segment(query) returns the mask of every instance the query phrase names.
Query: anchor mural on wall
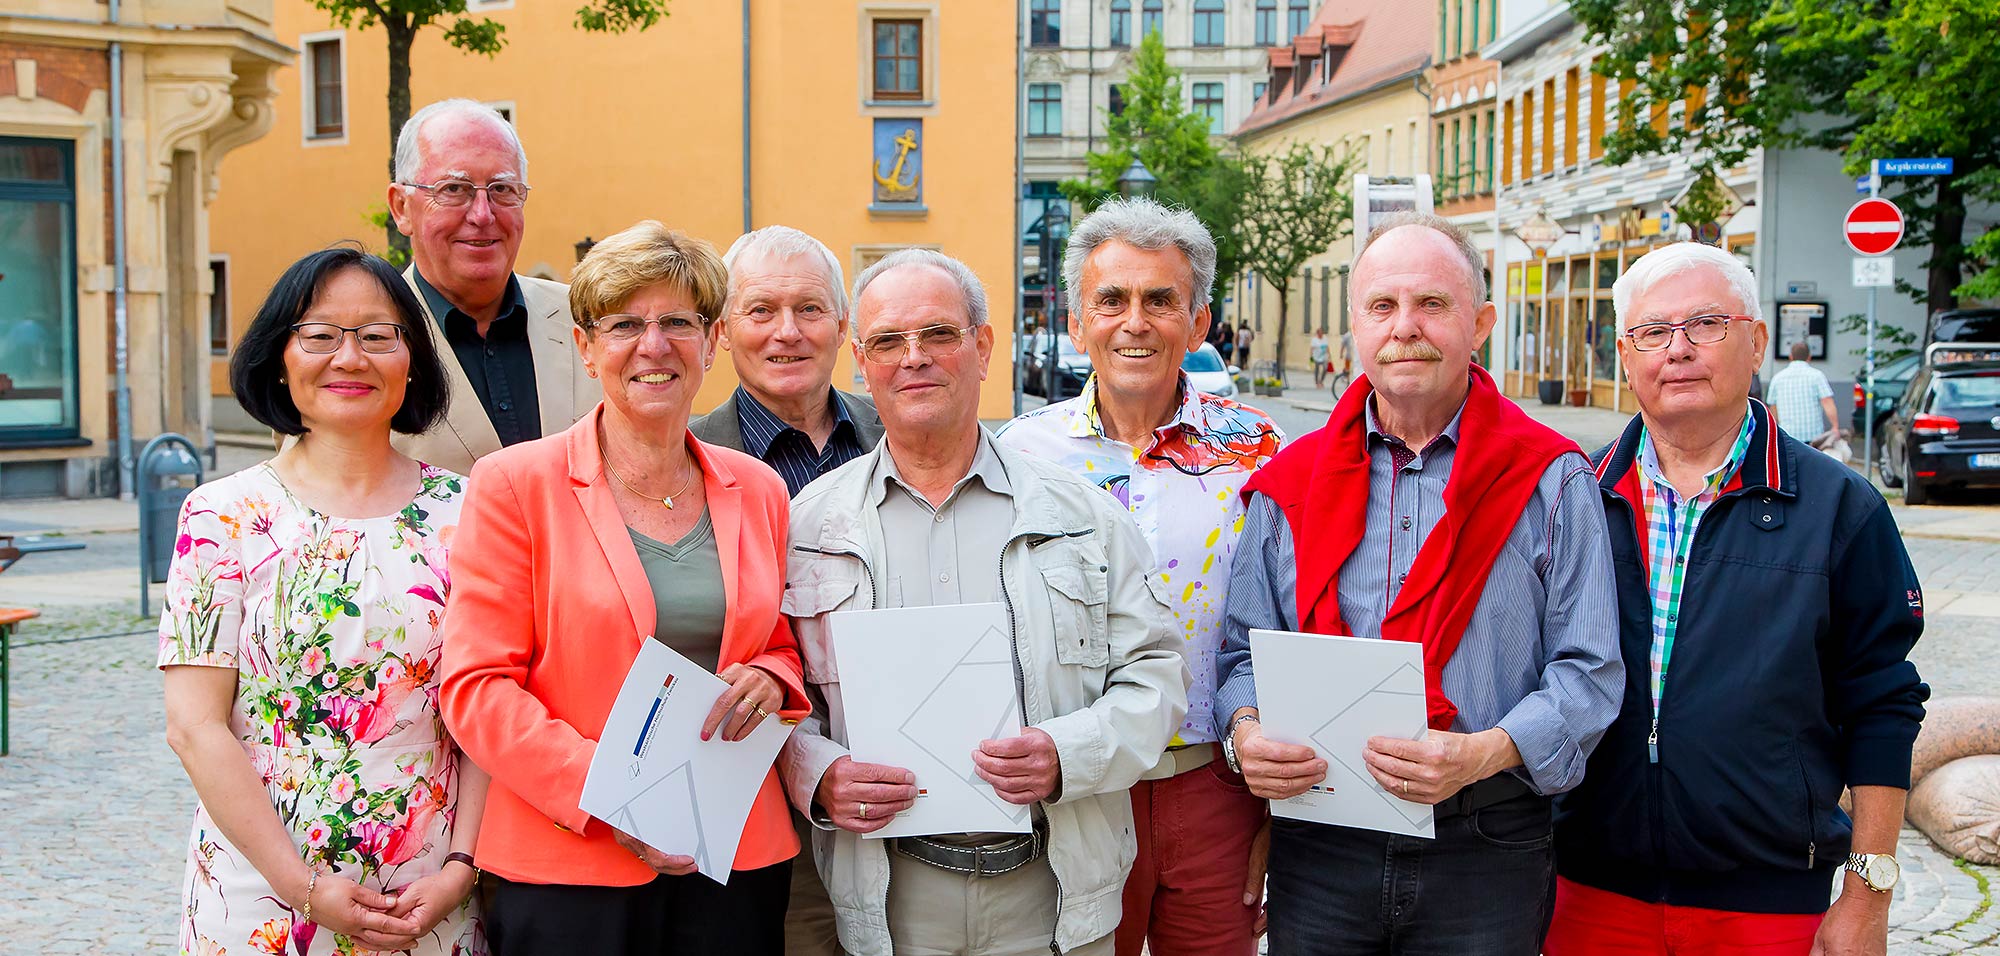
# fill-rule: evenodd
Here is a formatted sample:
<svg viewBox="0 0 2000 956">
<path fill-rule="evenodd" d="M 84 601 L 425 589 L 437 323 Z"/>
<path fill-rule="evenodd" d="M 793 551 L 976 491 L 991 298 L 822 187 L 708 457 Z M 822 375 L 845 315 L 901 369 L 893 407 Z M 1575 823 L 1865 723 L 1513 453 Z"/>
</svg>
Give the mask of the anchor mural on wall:
<svg viewBox="0 0 2000 956">
<path fill-rule="evenodd" d="M 903 208 L 921 208 L 923 201 L 923 170 L 925 155 L 923 147 L 923 122 L 920 118 L 902 117 L 879 117 L 874 120 L 870 173 L 873 205 Z"/>
</svg>

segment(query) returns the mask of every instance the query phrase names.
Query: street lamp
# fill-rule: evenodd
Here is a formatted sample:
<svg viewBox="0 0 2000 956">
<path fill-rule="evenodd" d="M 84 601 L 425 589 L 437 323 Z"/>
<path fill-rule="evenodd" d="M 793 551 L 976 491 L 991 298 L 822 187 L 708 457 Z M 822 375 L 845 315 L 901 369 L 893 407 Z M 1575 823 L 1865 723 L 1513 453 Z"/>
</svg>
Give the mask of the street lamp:
<svg viewBox="0 0 2000 956">
<path fill-rule="evenodd" d="M 1117 182 L 1120 195 L 1128 198 L 1153 195 L 1158 183 L 1157 177 L 1135 156 L 1131 164 L 1120 177 Z"/>
</svg>

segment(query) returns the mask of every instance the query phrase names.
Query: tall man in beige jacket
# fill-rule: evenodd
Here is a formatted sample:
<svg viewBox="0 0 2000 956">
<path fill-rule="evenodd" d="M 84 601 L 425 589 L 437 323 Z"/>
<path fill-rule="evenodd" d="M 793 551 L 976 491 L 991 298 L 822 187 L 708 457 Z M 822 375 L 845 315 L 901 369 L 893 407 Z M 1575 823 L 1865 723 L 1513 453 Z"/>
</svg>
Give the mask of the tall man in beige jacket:
<svg viewBox="0 0 2000 956">
<path fill-rule="evenodd" d="M 566 285 L 513 273 L 524 227 L 528 186 L 526 157 L 513 126 L 491 108 L 468 99 L 449 99 L 424 106 L 405 124 L 397 143 L 394 181 L 387 188 L 388 209 L 399 231 L 411 238 L 412 264 L 405 274 L 434 326 L 434 335 L 448 346 L 452 402 L 448 416 L 428 433 L 394 436 L 399 452 L 465 475 L 477 459 L 504 446 L 564 430 L 595 404 L 599 391 L 583 372 L 573 343 Z"/>
</svg>

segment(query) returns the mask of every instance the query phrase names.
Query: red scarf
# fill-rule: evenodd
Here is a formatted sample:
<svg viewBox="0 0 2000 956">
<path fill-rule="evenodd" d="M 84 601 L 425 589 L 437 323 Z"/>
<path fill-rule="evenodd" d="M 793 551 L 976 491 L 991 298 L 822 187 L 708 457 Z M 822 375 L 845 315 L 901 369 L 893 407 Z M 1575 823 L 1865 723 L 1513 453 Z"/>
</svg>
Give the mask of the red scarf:
<svg viewBox="0 0 2000 956">
<path fill-rule="evenodd" d="M 1441 678 L 1477 605 L 1494 562 L 1550 464 L 1562 453 L 1580 451 L 1575 443 L 1534 420 L 1498 392 L 1489 374 L 1474 364 L 1469 392 L 1460 418 L 1458 443 L 1444 493 L 1445 512 L 1421 546 L 1407 577 L 1381 625 L 1381 638 L 1422 643 L 1430 728 L 1448 731 L 1458 712 L 1443 692 Z M 1273 499 L 1285 515 L 1293 537 L 1297 571 L 1296 590 L 1300 627 L 1307 632 L 1348 635 L 1337 600 L 1338 571 L 1364 537 L 1370 482 L 1370 462 L 1366 421 L 1371 385 L 1363 376 L 1343 395 L 1326 426 L 1290 443 L 1248 482 L 1243 493 L 1259 492 Z"/>
</svg>

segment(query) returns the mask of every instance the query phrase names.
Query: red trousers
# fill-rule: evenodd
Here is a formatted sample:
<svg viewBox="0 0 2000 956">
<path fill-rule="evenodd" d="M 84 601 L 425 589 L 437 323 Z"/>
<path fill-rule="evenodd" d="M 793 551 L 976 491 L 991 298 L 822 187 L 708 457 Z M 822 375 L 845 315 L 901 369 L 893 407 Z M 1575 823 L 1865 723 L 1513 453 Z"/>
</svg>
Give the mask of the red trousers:
<svg viewBox="0 0 2000 956">
<path fill-rule="evenodd" d="M 1142 780 L 1130 790 L 1138 848 L 1134 867 L 1123 890 L 1123 915 L 1115 935 L 1116 956 L 1137 956 L 1146 948 L 1154 956 L 1254 956 L 1257 950 L 1254 923 L 1260 904 L 1243 905 L 1250 848 L 1266 817 L 1266 802 L 1252 795 L 1240 775 L 1231 772 L 1218 756 L 1208 764 L 1162 780 Z"/>
<path fill-rule="evenodd" d="M 1824 915 L 1743 913 L 1646 902 L 1558 878 L 1553 921 L 1544 948 L 1544 956 L 1595 956 L 1600 953 L 1621 956 L 1807 956 Z"/>
</svg>

